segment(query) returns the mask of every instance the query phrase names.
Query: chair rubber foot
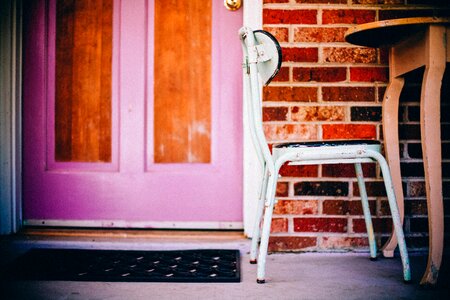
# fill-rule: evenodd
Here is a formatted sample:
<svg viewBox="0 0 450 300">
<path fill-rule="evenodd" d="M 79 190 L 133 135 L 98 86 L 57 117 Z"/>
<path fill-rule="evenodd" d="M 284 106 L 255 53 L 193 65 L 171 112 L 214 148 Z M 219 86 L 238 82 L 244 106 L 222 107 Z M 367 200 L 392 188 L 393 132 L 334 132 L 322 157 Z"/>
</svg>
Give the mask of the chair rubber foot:
<svg viewBox="0 0 450 300">
<path fill-rule="evenodd" d="M 413 282 L 410 278 L 409 280 L 404 280 L 402 281 L 406 284 L 411 284 Z"/>
<path fill-rule="evenodd" d="M 370 257 L 370 261 L 376 261 L 379 259 L 376 257 Z"/>
<path fill-rule="evenodd" d="M 257 283 L 260 284 L 264 284 L 265 283 L 265 279 L 257 279 Z"/>
<path fill-rule="evenodd" d="M 250 261 L 250 264 L 257 264 L 257 259 L 250 259 L 249 263 Z"/>
</svg>

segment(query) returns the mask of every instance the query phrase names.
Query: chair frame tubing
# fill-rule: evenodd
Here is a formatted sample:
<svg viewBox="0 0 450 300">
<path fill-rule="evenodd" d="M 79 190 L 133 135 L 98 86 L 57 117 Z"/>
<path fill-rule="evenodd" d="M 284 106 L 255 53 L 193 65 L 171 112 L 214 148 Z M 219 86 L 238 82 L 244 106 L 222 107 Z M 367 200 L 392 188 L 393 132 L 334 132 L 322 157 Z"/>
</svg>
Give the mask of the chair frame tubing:
<svg viewBox="0 0 450 300">
<path fill-rule="evenodd" d="M 242 43 L 244 55 L 244 83 L 247 88 L 246 101 L 249 115 L 251 136 L 260 162 L 263 167 L 263 177 L 261 183 L 256 216 L 253 232 L 250 255 L 250 263 L 257 263 L 257 283 L 264 283 L 266 262 L 272 218 L 275 201 L 276 186 L 280 168 L 286 163 L 306 165 L 317 164 L 354 163 L 357 181 L 360 193 L 369 242 L 370 254 L 370 259 L 377 259 L 377 250 L 370 210 L 361 163 L 366 162 L 378 162 L 382 173 L 394 226 L 394 231 L 398 240 L 399 249 L 403 268 L 403 277 L 405 282 L 412 280 L 407 249 L 389 168 L 385 158 L 380 154 L 380 145 L 369 145 L 363 144 L 339 146 L 324 146 L 297 148 L 274 148 L 271 154 L 262 126 L 262 106 L 260 93 L 261 87 L 258 75 L 258 51 L 253 31 L 247 27 L 243 27 L 239 32 Z"/>
</svg>

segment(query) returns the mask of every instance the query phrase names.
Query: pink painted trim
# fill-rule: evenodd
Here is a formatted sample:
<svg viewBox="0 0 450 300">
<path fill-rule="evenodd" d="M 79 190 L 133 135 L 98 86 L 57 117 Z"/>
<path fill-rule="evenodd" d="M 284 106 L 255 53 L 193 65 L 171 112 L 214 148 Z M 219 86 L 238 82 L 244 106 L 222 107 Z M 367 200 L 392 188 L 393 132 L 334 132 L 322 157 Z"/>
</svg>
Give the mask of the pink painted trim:
<svg viewBox="0 0 450 300">
<path fill-rule="evenodd" d="M 119 35 L 120 21 L 120 9 L 114 9 L 120 7 L 120 0 L 114 0 L 113 19 L 113 32 L 112 79 L 112 145 L 112 163 L 98 162 L 93 163 L 89 162 L 55 162 L 55 94 L 56 96 L 55 85 L 56 53 L 56 0 L 48 0 L 48 4 L 49 13 L 46 19 L 47 20 L 48 32 L 46 43 L 46 56 L 48 59 L 46 65 L 46 81 L 47 85 L 46 106 L 46 170 L 53 171 L 66 171 L 70 170 L 75 171 L 118 171 L 119 167 L 118 150 L 119 146 L 118 135 L 119 122 L 118 118 L 119 94 L 119 58 L 120 40 Z"/>
</svg>

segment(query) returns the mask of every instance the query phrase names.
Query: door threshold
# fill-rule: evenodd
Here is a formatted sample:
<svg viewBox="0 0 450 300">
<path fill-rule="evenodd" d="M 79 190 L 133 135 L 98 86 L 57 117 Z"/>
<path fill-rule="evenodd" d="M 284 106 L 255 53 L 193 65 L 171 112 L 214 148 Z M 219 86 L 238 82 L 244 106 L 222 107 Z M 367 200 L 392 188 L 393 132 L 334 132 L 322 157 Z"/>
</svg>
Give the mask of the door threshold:
<svg viewBox="0 0 450 300">
<path fill-rule="evenodd" d="M 242 230 L 176 230 L 148 229 L 112 229 L 92 228 L 40 227 L 25 227 L 20 231 L 18 235 L 31 237 L 68 238 L 95 238 L 128 239 L 151 239 L 196 240 L 231 240 L 246 239 Z"/>
</svg>

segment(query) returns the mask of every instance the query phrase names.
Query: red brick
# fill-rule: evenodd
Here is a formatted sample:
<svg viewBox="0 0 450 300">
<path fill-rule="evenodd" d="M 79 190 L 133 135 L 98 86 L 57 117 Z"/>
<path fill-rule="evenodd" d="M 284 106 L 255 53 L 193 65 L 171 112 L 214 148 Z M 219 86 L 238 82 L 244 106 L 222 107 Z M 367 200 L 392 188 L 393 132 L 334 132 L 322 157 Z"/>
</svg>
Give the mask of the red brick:
<svg viewBox="0 0 450 300">
<path fill-rule="evenodd" d="M 302 122 L 307 121 L 343 121 L 345 118 L 345 111 L 344 107 L 340 106 L 302 106 L 300 107 L 296 106 L 291 108 L 291 121 L 298 121 Z"/>
<path fill-rule="evenodd" d="M 264 26 L 263 29 L 267 31 L 273 35 L 280 43 L 283 42 L 288 42 L 289 40 L 289 29 L 286 27 L 272 27 Z"/>
<path fill-rule="evenodd" d="M 356 174 L 355 172 L 355 168 L 353 164 L 327 164 L 322 166 L 322 177 L 346 177 L 355 178 Z M 372 177 L 376 177 L 376 163 L 362 163 L 363 173 L 365 178 Z"/>
<path fill-rule="evenodd" d="M 318 3 L 335 4 L 343 4 L 347 3 L 347 0 L 295 0 L 295 3 Z"/>
<path fill-rule="evenodd" d="M 346 4 L 347 2 L 347 0 L 297 0 L 294 2 L 298 3 L 307 4 L 305 3 L 316 4 L 322 3 L 329 4 Z"/>
<path fill-rule="evenodd" d="M 421 218 L 416 218 L 411 218 L 410 221 L 410 231 L 416 233 L 428 233 L 429 229 L 428 224 L 428 219 L 427 217 Z M 444 220 L 444 224 L 449 224 L 445 222 L 445 218 Z"/>
<path fill-rule="evenodd" d="M 389 218 L 372 218 L 373 228 L 374 228 L 374 232 L 379 233 L 390 233 L 392 230 L 392 220 Z M 353 232 L 356 233 L 366 233 L 367 231 L 364 219 L 353 219 Z"/>
<path fill-rule="evenodd" d="M 318 214 L 318 201 L 314 200 L 279 200 L 277 204 L 275 205 L 274 210 L 274 214 L 279 215 L 285 214 L 304 215 Z"/>
<path fill-rule="evenodd" d="M 380 122 L 381 120 L 381 116 L 382 108 L 378 106 L 377 107 L 369 106 L 370 107 L 364 106 L 355 106 L 350 108 L 351 110 L 351 121 L 375 121 Z"/>
<path fill-rule="evenodd" d="M 379 15 L 379 20 L 395 19 L 400 18 L 420 17 L 431 16 L 436 14 L 432 11 L 434 10 L 416 9 L 411 9 L 407 10 L 401 9 L 398 9 L 394 10 L 380 10 Z"/>
<path fill-rule="evenodd" d="M 425 182 L 423 181 L 408 181 L 407 184 L 407 190 L 404 192 L 407 192 L 407 196 L 412 197 L 425 197 L 426 195 Z"/>
<path fill-rule="evenodd" d="M 315 27 L 298 27 L 294 29 L 294 42 L 307 42 L 324 43 L 341 42 L 345 42 L 344 35 L 348 28 L 337 28 Z"/>
<path fill-rule="evenodd" d="M 428 237 L 424 235 L 419 235 L 421 236 L 406 236 L 406 243 L 408 246 L 408 248 L 417 249 L 423 248 L 425 251 L 428 246 L 429 242 L 429 241 Z M 444 249 L 449 247 L 444 244 Z"/>
<path fill-rule="evenodd" d="M 294 231 L 297 232 L 340 232 L 342 233 L 347 232 L 347 218 L 294 218 Z"/>
<path fill-rule="evenodd" d="M 388 64 L 389 62 L 389 53 L 388 48 L 381 48 L 379 49 L 380 57 L 379 63 L 382 64 Z"/>
<path fill-rule="evenodd" d="M 418 216 L 427 215 L 427 205 L 426 200 L 407 200 L 404 202 L 405 208 L 405 214 L 411 216 Z M 380 214 L 383 216 L 390 216 L 391 214 L 389 204 L 387 200 L 385 201 L 381 201 Z"/>
<path fill-rule="evenodd" d="M 266 137 L 269 141 L 302 140 L 312 140 L 317 138 L 317 127 L 314 125 L 292 124 L 263 124 L 264 132 Z"/>
<path fill-rule="evenodd" d="M 271 233 L 278 233 L 287 232 L 288 230 L 288 219 L 284 218 L 274 218 L 272 219 L 271 228 Z"/>
<path fill-rule="evenodd" d="M 342 67 L 319 67 L 315 68 L 307 67 L 301 67 L 297 68 L 293 67 L 293 81 L 302 82 L 308 82 L 312 81 L 321 82 L 338 82 L 346 80 L 346 68 Z"/>
<path fill-rule="evenodd" d="M 377 54 L 376 49 L 371 48 L 349 47 L 330 47 L 323 49 L 324 62 L 343 63 L 377 63 Z"/>
<path fill-rule="evenodd" d="M 317 10 L 290 10 L 268 9 L 263 9 L 263 23 L 266 24 L 317 24 Z"/>
<path fill-rule="evenodd" d="M 263 121 L 283 121 L 287 119 L 288 108 L 286 107 L 263 107 Z"/>
<path fill-rule="evenodd" d="M 348 10 L 341 9 L 339 10 L 324 10 L 322 16 L 322 20 L 323 24 L 360 24 L 375 21 L 375 10 L 354 10 L 346 9 Z"/>
<path fill-rule="evenodd" d="M 302 181 L 294 183 L 294 195 L 299 196 L 309 196 L 313 195 L 318 196 L 348 196 L 348 182 L 328 181 Z"/>
<path fill-rule="evenodd" d="M 303 48 L 287 47 L 283 47 L 282 50 L 282 56 L 283 62 L 318 62 L 318 48 Z"/>
<path fill-rule="evenodd" d="M 322 95 L 323 101 L 334 101 L 345 102 L 349 101 L 354 102 L 375 102 L 375 87 L 357 87 L 337 86 L 334 87 L 322 87 Z"/>
<path fill-rule="evenodd" d="M 284 82 L 289 81 L 289 67 L 281 67 L 281 68 L 277 74 L 272 80 L 272 81 L 277 82 Z"/>
<path fill-rule="evenodd" d="M 363 215 L 362 205 L 360 200 L 351 201 L 345 200 L 325 200 L 323 203 L 323 214 L 330 215 Z M 372 215 L 376 215 L 376 201 L 369 201 L 369 205 L 370 209 Z"/>
<path fill-rule="evenodd" d="M 307 237 L 285 236 L 272 236 L 269 240 L 269 246 L 268 248 L 269 252 L 292 251 L 296 251 L 303 250 L 306 248 L 316 247 L 317 243 L 317 237 Z"/>
<path fill-rule="evenodd" d="M 385 186 L 383 181 L 366 181 L 365 184 L 367 194 L 369 197 L 373 197 L 386 196 Z M 357 197 L 359 197 L 360 196 L 359 189 L 357 182 L 353 182 L 353 195 Z"/>
<path fill-rule="evenodd" d="M 268 86 L 263 88 L 263 101 L 287 101 L 310 102 L 317 102 L 317 87 L 302 87 L 282 86 L 284 87 L 276 86 Z"/>
<path fill-rule="evenodd" d="M 350 80 L 356 82 L 388 82 L 388 68 L 380 67 L 351 67 L 350 70 Z"/>
<path fill-rule="evenodd" d="M 264 4 L 269 3 L 289 3 L 289 0 L 264 0 L 263 2 Z"/>
<path fill-rule="evenodd" d="M 289 190 L 288 183 L 286 182 L 279 182 L 277 183 L 276 192 L 276 196 L 281 197 L 287 197 L 288 195 Z"/>
<path fill-rule="evenodd" d="M 280 175 L 284 177 L 317 177 L 318 175 L 318 166 L 316 165 L 290 165 L 286 164 L 281 167 L 280 171 Z"/>
<path fill-rule="evenodd" d="M 385 90 L 386 92 L 386 87 L 382 86 L 379 86 L 378 89 L 378 97 L 377 102 L 382 103 L 384 98 Z"/>
<path fill-rule="evenodd" d="M 358 139 L 362 138 L 363 139 L 376 139 L 376 125 L 347 124 L 322 124 L 323 135 L 323 139 L 351 139 L 353 138 Z"/>
<path fill-rule="evenodd" d="M 368 238 L 358 237 L 339 237 L 333 236 L 331 237 L 323 237 L 322 240 L 321 247 L 325 249 L 346 249 L 357 248 L 366 247 L 369 245 L 368 240 Z"/>
<path fill-rule="evenodd" d="M 370 4 L 384 4 L 389 5 L 400 4 L 404 4 L 405 0 L 352 0 L 352 3 L 355 4 L 361 4 L 365 5 Z M 428 1 L 430 0 L 426 0 L 424 1 Z M 410 2 L 412 1 L 407 1 Z"/>
</svg>

